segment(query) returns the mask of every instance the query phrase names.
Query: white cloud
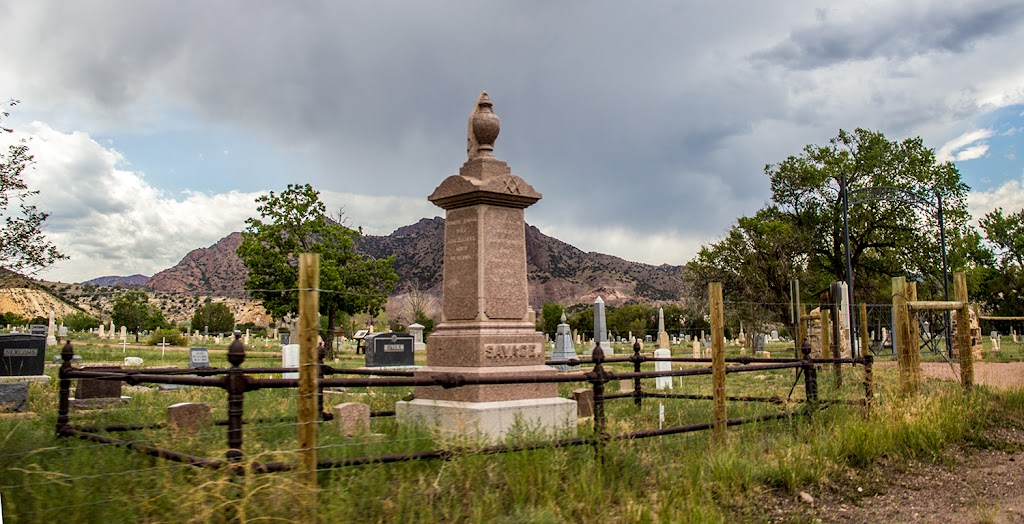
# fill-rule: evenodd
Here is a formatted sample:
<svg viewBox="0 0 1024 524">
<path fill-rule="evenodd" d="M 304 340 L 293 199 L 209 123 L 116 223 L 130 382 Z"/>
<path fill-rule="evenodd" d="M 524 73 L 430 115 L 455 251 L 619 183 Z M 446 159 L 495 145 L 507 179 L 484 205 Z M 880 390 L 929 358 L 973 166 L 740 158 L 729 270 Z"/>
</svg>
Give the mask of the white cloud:
<svg viewBox="0 0 1024 524">
<path fill-rule="evenodd" d="M 43 227 L 48 238 L 71 258 L 41 272 L 43 278 L 67 281 L 79 281 L 110 274 L 152 273 L 175 265 L 189 250 L 210 245 L 231 232 L 241 230 L 246 218 L 254 214 L 256 193 L 229 192 L 213 195 L 192 191 L 174 195 L 150 185 L 143 174 L 123 169 L 127 162 L 118 151 L 105 147 L 83 132 L 63 133 L 44 123 L 33 122 L 25 133 L 16 133 L 13 138 L 26 138 L 37 163 L 23 175 L 29 187 L 40 192 L 34 203 L 41 209 L 52 214 Z"/>
<path fill-rule="evenodd" d="M 581 228 L 563 224 L 536 223 L 535 225 L 546 235 L 551 236 L 585 251 L 612 254 L 628 260 L 657 265 L 665 264 L 682 265 L 689 261 L 700 249 L 705 242 L 714 239 L 687 235 L 676 231 L 639 232 L 625 227 L 609 227 Z"/>
<path fill-rule="evenodd" d="M 979 219 L 987 213 L 997 208 L 1003 208 L 1008 214 L 1024 209 L 1024 176 L 1019 180 L 1010 180 L 988 191 L 973 191 L 968 194 L 968 209 L 976 226 Z"/>
<path fill-rule="evenodd" d="M 994 132 L 992 129 L 980 129 L 967 132 L 949 141 L 939 148 L 936 153 L 936 157 L 940 162 L 953 161 L 963 161 L 978 158 L 984 155 L 987 151 L 988 145 L 983 143 L 974 144 L 993 136 Z"/>
</svg>

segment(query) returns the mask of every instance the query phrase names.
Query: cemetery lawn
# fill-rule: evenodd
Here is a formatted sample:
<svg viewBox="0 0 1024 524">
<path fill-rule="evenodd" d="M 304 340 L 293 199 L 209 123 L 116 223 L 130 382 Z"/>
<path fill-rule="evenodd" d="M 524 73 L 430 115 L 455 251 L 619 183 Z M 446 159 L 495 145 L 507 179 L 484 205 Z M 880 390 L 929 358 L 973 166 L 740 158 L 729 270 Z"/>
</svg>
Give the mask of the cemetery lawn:
<svg viewBox="0 0 1024 524">
<path fill-rule="evenodd" d="M 323 522 L 748 522 L 835 521 L 868 522 L 913 520 L 913 512 L 958 523 L 949 513 L 924 513 L 928 503 L 976 521 L 995 521 L 1018 502 L 1024 474 L 1008 466 L 1024 460 L 1024 390 L 981 387 L 965 395 L 954 381 L 928 379 L 921 397 L 907 399 L 895 394 L 896 367 L 877 365 L 875 407 L 868 413 L 862 406 L 834 404 L 810 417 L 799 414 L 803 404 L 728 403 L 728 416 L 740 417 L 788 410 L 798 414 L 786 419 L 731 428 L 721 443 L 706 432 L 607 443 L 603 462 L 589 445 L 486 455 L 472 452 L 481 443 L 460 435 L 433 434 L 420 428 L 398 427 L 389 416 L 372 419 L 372 436 L 344 439 L 329 422 L 319 425 L 320 459 L 451 448 L 458 449 L 450 459 L 361 466 L 320 471 L 318 495 L 307 492 L 294 473 L 254 474 L 238 477 L 145 456 L 135 451 L 55 435 L 57 392 L 56 367 L 48 365 L 50 385 L 30 385 L 30 418 L 7 415 L 0 419 L 0 492 L 5 522 L 158 522 L 309 521 L 314 499 Z M 274 420 L 245 426 L 245 456 L 263 462 L 296 460 L 295 391 L 263 390 L 246 394 L 244 417 Z M 214 420 L 227 416 L 224 392 L 191 388 L 163 392 L 148 386 L 124 387 L 130 403 L 102 410 L 72 411 L 73 425 L 164 422 L 166 407 L 177 402 L 203 402 L 212 406 Z M 629 398 L 607 401 L 610 434 L 659 427 L 659 405 L 665 405 L 665 426 L 711 421 L 709 400 L 645 399 L 638 409 Z M 224 427 L 214 426 L 186 435 L 163 429 L 135 431 L 116 436 L 196 455 L 222 459 L 226 448 Z M 794 370 L 728 374 L 727 394 L 803 398 L 802 382 L 794 388 Z M 325 405 L 362 401 L 375 410 L 390 410 L 410 389 L 354 388 L 326 394 Z M 836 389 L 831 368 L 818 372 L 822 399 L 862 399 L 862 369 L 845 367 L 843 390 Z M 128 349 L 127 355 L 143 357 L 146 366 L 187 365 L 187 350 Z M 119 362 L 125 354 L 120 346 L 75 345 L 88 363 Z M 673 392 L 710 394 L 710 376 L 676 379 Z M 280 355 L 259 349 L 245 361 L 246 367 L 279 366 Z M 359 366 L 363 358 L 347 353 L 334 366 Z M 211 348 L 211 366 L 226 367 L 226 355 Z M 509 441 L 542 440 L 526 427 Z M 562 397 L 587 384 L 560 384 Z M 590 436 L 593 423 L 583 420 L 577 435 Z M 692 350 L 677 347 L 672 353 L 684 357 Z M 998 479 L 984 474 L 1006 469 Z M 608 393 L 618 392 L 619 383 L 612 382 Z"/>
</svg>

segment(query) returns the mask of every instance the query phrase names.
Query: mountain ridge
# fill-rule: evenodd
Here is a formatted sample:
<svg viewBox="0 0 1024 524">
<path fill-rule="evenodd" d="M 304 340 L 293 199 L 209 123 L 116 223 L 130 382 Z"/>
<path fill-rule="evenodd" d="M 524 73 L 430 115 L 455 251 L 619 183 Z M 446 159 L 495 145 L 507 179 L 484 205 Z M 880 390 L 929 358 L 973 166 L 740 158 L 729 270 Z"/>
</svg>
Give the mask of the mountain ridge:
<svg viewBox="0 0 1024 524">
<path fill-rule="evenodd" d="M 593 301 L 598 295 L 611 305 L 632 301 L 648 301 L 669 302 L 678 301 L 683 283 L 683 267 L 665 264 L 658 266 L 630 261 L 611 255 L 583 251 L 567 243 L 544 234 L 536 227 L 526 224 L 525 228 L 530 304 L 536 308 L 546 302 L 557 302 L 567 305 Z M 413 224 L 400 227 L 388 235 L 363 235 L 356 240 L 355 250 L 365 255 L 380 258 L 395 255 L 394 268 L 400 279 L 392 295 L 413 292 L 424 292 L 439 296 L 442 277 L 444 220 L 440 217 L 424 218 Z M 192 250 L 178 264 L 155 274 L 147 281 L 146 288 L 156 292 L 232 296 L 245 296 L 244 283 L 247 271 L 236 253 L 242 234 L 234 231 L 211 246 Z"/>
</svg>

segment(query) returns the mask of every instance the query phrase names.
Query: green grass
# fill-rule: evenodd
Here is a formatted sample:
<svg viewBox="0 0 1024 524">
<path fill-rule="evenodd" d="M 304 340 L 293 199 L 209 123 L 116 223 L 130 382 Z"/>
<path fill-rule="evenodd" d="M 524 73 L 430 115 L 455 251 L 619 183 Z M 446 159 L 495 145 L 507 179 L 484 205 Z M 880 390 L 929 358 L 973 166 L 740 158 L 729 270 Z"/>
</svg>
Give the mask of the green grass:
<svg viewBox="0 0 1024 524">
<path fill-rule="evenodd" d="M 922 395 L 911 400 L 895 395 L 895 368 L 876 369 L 878 395 L 871 413 L 858 406 L 834 405 L 814 415 L 731 428 L 723 442 L 714 441 L 708 432 L 608 443 L 602 462 L 589 445 L 488 455 L 463 452 L 449 460 L 381 464 L 321 471 L 318 495 L 307 493 L 294 472 L 233 477 L 223 472 L 203 470 L 144 456 L 136 452 L 54 435 L 57 382 L 31 386 L 30 409 L 40 415 L 33 419 L 0 419 L 0 492 L 7 522 L 160 522 L 307 521 L 310 497 L 317 496 L 319 518 L 326 522 L 719 522 L 761 519 L 753 501 L 766 489 L 796 494 L 847 470 L 886 461 L 942 460 L 942 451 L 952 444 L 977 442 L 984 428 L 1012 413 L 1024 420 L 1024 390 L 998 394 L 983 387 L 967 396 L 952 382 L 927 381 Z M 385 436 L 343 439 L 328 422 L 319 426 L 320 458 L 337 458 L 478 444 L 469 439 L 435 434 L 421 428 L 398 427 L 393 419 L 381 418 L 372 421 L 372 431 Z M 163 422 L 167 405 L 184 401 L 209 403 L 216 418 L 225 418 L 224 391 L 193 388 L 167 392 L 132 388 L 132 403 L 112 409 L 73 412 L 74 424 Z M 638 409 L 629 398 L 608 401 L 608 428 L 611 434 L 658 427 L 659 404 L 666 405 L 666 426 L 710 421 L 711 402 L 647 398 Z M 245 457 L 258 461 L 295 460 L 295 425 L 282 423 L 245 427 Z M 225 455 L 225 428 L 213 427 L 192 435 L 173 435 L 167 430 L 137 431 L 119 436 L 216 459 Z M 741 395 L 788 395 L 794 379 L 793 369 L 728 375 L 727 393 Z M 273 417 L 294 414 L 295 391 L 263 390 L 246 394 L 246 417 Z M 353 388 L 327 398 L 328 405 L 348 401 L 367 402 L 374 409 L 389 409 L 410 389 Z M 819 371 L 821 398 L 861 398 L 861 371 L 845 367 L 845 388 L 836 390 L 831 369 Z M 127 354 L 144 357 L 147 366 L 186 364 L 187 352 L 130 350 Z M 796 409 L 800 406 L 732 402 L 727 415 L 738 417 Z M 710 376 L 676 379 L 674 392 L 711 394 Z M 81 346 L 86 362 L 117 361 L 124 356 L 120 348 Z M 246 366 L 277 365 L 278 359 L 247 360 Z M 361 357 L 346 355 L 336 365 L 360 365 Z M 559 385 L 563 397 L 585 383 Z M 226 366 L 226 355 L 214 353 L 213 365 Z M 581 436 L 592 434 L 590 423 L 578 427 Z M 793 398 L 803 398 L 802 383 L 794 389 Z M 613 370 L 630 371 L 632 365 L 615 364 Z M 537 438 L 525 427 L 520 439 Z M 688 348 L 673 353 L 687 356 Z"/>
</svg>

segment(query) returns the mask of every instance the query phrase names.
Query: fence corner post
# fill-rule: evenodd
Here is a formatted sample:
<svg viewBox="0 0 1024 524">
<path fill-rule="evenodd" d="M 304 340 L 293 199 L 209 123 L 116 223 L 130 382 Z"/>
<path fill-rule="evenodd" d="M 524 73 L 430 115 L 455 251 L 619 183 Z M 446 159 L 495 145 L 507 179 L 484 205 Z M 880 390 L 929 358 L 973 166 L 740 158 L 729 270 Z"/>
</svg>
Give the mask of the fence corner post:
<svg viewBox="0 0 1024 524">
<path fill-rule="evenodd" d="M 970 392 L 973 388 L 974 377 L 973 362 L 973 353 L 971 345 L 970 324 L 970 310 L 966 276 L 964 272 L 956 272 L 954 276 L 955 299 L 963 304 L 958 312 L 957 331 L 957 340 L 960 350 L 961 382 L 965 391 Z"/>
<path fill-rule="evenodd" d="M 869 411 L 872 407 L 874 395 L 873 366 L 873 356 L 869 354 L 862 355 L 864 370 L 865 406 Z"/>
<path fill-rule="evenodd" d="M 722 282 L 709 282 L 709 299 L 712 346 L 713 418 L 713 433 L 716 438 L 720 439 L 724 437 L 727 424 L 727 418 L 725 388 L 726 376 L 724 346 L 724 323 Z"/>
<path fill-rule="evenodd" d="M 301 253 L 299 257 L 299 337 L 300 351 L 298 395 L 297 402 L 297 447 L 302 469 L 301 477 L 306 485 L 314 493 L 311 511 L 315 522 L 318 509 L 316 503 L 317 469 L 318 376 L 319 366 L 317 355 L 317 336 L 319 332 L 318 310 L 319 264 L 319 255 L 315 253 Z"/>
</svg>

